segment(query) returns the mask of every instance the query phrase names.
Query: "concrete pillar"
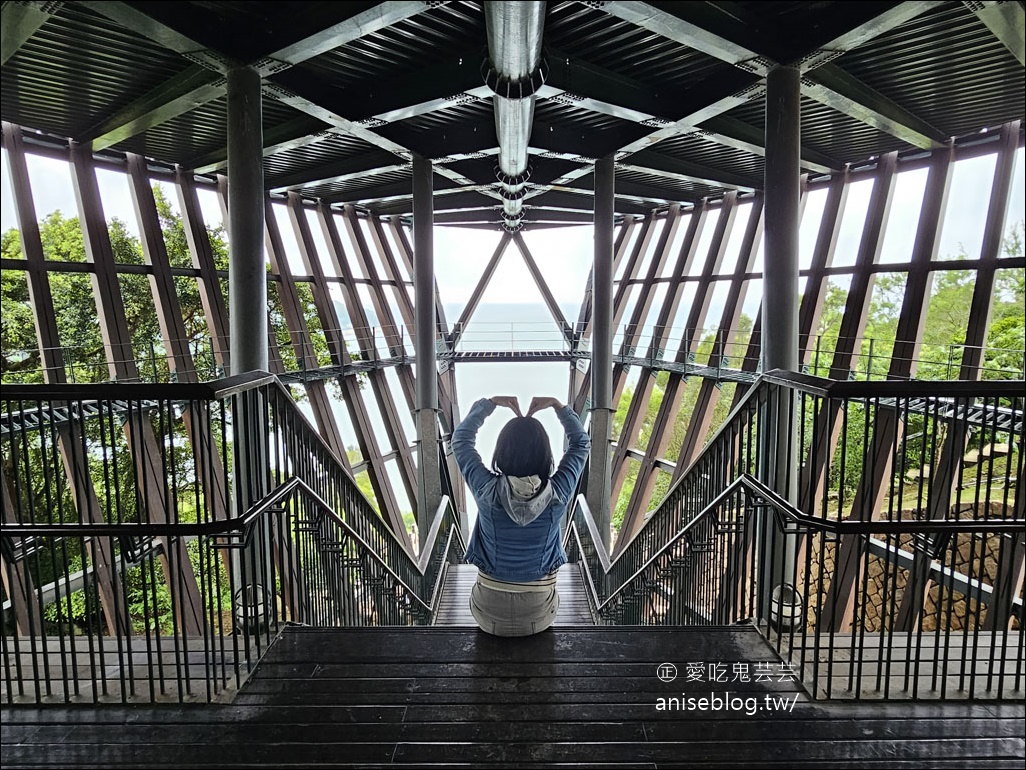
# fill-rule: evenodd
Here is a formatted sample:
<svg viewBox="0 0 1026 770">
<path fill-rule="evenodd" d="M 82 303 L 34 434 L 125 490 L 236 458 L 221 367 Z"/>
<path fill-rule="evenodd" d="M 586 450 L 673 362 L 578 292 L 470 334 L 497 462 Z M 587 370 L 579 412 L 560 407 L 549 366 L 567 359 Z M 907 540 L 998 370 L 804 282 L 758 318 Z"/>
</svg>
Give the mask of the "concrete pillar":
<svg viewBox="0 0 1026 770">
<path fill-rule="evenodd" d="M 264 222 L 264 197 L 262 163 L 262 130 L 261 77 L 251 67 L 239 67 L 229 71 L 227 84 L 228 112 L 229 246 L 230 255 L 229 276 L 230 306 L 231 374 L 268 369 L 267 275 L 263 252 Z"/>
<path fill-rule="evenodd" d="M 765 158 L 765 255 L 763 276 L 762 335 L 763 370 L 798 371 L 798 313 L 799 305 L 798 274 L 800 179 L 800 73 L 797 67 L 774 66 L 767 74 Z M 760 415 L 761 475 L 763 481 L 778 493 L 793 503 L 797 502 L 797 455 L 795 402 L 790 392 L 781 390 L 765 404 Z M 760 539 L 764 558 L 772 556 L 771 562 L 761 561 L 769 570 L 760 582 L 760 615 L 765 618 L 773 614 L 788 615 L 791 602 L 800 601 L 787 586 L 795 581 L 794 537 L 785 536 L 768 510 L 763 507 Z"/>
<path fill-rule="evenodd" d="M 417 511 L 418 540 L 421 548 L 441 499 L 441 471 L 438 444 L 438 399 L 435 337 L 435 282 L 433 258 L 433 200 L 432 161 L 413 155 L 413 226 L 414 248 L 413 261 L 416 376 L 416 422 L 419 451 L 417 469 L 418 488 Z"/>
<path fill-rule="evenodd" d="M 611 499 L 611 437 L 614 408 L 612 401 L 613 279 L 614 199 L 615 170 L 613 155 L 596 160 L 595 166 L 593 296 L 593 341 L 591 368 L 591 448 L 586 495 L 587 500 L 608 551 L 610 545 Z"/>
</svg>

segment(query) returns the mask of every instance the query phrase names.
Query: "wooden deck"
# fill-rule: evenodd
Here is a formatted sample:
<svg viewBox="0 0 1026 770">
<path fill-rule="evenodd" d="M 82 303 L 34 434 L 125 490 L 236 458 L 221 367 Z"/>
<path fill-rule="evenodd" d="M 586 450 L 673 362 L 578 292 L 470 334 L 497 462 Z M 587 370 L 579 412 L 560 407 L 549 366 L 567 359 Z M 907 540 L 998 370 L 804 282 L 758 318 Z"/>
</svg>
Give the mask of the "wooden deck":
<svg viewBox="0 0 1026 770">
<path fill-rule="evenodd" d="M 863 768 L 1022 768 L 1026 750 L 1026 706 L 1021 703 L 813 703 L 785 676 L 779 659 L 753 627 L 687 629 L 592 626 L 552 629 L 532 637 L 506 640 L 467 628 L 286 629 L 231 704 L 122 706 L 3 707 L 0 729 L 3 767 L 380 767 Z M 729 681 L 737 663 L 782 672 L 768 681 Z M 697 670 L 727 672 L 728 681 L 687 681 Z M 676 665 L 677 678 L 670 680 L 664 662 Z"/>
<path fill-rule="evenodd" d="M 435 622 L 435 626 L 453 626 L 476 627 L 475 622 L 469 607 L 471 589 L 477 579 L 478 567 L 468 564 L 458 564 L 448 568 Z M 562 565 L 557 574 L 557 589 L 560 596 L 560 605 L 553 625 L 557 627 L 572 625 L 590 625 L 594 624 L 579 563 Z"/>
</svg>

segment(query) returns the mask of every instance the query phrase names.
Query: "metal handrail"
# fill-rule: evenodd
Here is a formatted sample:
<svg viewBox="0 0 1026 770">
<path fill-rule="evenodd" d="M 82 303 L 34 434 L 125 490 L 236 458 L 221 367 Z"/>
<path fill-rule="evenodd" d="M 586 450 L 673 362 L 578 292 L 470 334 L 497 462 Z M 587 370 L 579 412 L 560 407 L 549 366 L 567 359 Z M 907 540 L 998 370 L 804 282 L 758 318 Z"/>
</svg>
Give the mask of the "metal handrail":
<svg viewBox="0 0 1026 770">
<path fill-rule="evenodd" d="M 292 477 L 266 495 L 241 515 L 222 520 L 204 523 L 161 523 L 157 524 L 137 523 L 103 524 L 96 523 L 36 524 L 1 524 L 0 529 L 5 537 L 63 536 L 70 537 L 148 535 L 157 537 L 222 536 L 245 532 L 253 523 L 273 512 L 294 493 L 300 491 L 323 511 L 337 525 L 428 610 L 432 610 L 433 602 L 425 602 L 420 596 L 355 529 L 336 513 L 323 498 L 300 478 Z M 443 519 L 452 507 L 448 496 L 443 496 L 434 516 L 419 558 L 411 564 L 422 576 L 426 574 Z M 461 542 L 457 523 L 454 518 L 454 531 Z M 447 543 L 446 554 L 450 547 Z"/>
<path fill-rule="evenodd" d="M 729 498 L 740 490 L 744 490 L 756 496 L 771 507 L 779 517 L 819 532 L 843 535 L 973 532 L 983 530 L 990 532 L 1022 532 L 1026 527 L 1026 519 L 946 520 L 900 521 L 832 520 L 811 516 L 803 512 L 750 474 L 743 474 L 733 481 L 657 550 L 602 601 L 598 595 L 591 572 L 587 569 L 594 610 L 598 613 L 627 586 L 648 569 L 670 548 Z M 577 502 L 605 576 L 609 574 L 612 567 L 598 534 L 599 530 L 583 494 Z M 571 528 L 580 543 L 580 535 L 572 519 L 568 527 L 568 541 Z"/>
<path fill-rule="evenodd" d="M 729 413 L 720 426 L 707 441 L 703 449 L 691 464 L 670 486 L 665 495 L 667 499 L 685 482 L 691 470 L 703 462 L 716 445 L 719 438 L 730 430 L 733 422 L 739 415 L 752 408 L 752 403 L 765 385 L 782 386 L 820 397 L 840 399 L 882 398 L 900 395 L 923 399 L 930 403 L 946 398 L 975 396 L 982 398 L 1022 398 L 1026 388 L 1026 381 L 1014 380 L 967 382 L 933 382 L 899 381 L 851 382 L 832 380 L 778 369 L 761 374 L 751 385 L 743 397 Z M 623 557 L 630 545 L 641 536 L 656 517 L 654 515 L 636 530 L 611 560 L 614 564 Z M 1001 412 L 1000 407 L 990 407 L 990 411 Z M 1021 423 L 1013 426 L 1016 430 L 1021 429 Z"/>
</svg>

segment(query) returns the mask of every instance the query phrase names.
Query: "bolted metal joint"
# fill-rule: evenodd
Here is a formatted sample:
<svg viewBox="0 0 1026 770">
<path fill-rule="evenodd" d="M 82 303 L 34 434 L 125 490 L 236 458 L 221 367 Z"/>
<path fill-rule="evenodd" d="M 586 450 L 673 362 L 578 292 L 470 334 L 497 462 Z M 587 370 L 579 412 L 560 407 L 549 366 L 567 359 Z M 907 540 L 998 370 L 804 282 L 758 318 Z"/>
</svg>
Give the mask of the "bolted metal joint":
<svg viewBox="0 0 1026 770">
<path fill-rule="evenodd" d="M 548 73 L 548 67 L 547 60 L 543 57 L 539 62 L 538 67 L 525 77 L 516 77 L 505 74 L 495 66 L 490 58 L 486 57 L 482 64 L 481 71 L 484 82 L 496 96 L 513 100 L 524 99 L 534 95 L 546 81 Z"/>
</svg>

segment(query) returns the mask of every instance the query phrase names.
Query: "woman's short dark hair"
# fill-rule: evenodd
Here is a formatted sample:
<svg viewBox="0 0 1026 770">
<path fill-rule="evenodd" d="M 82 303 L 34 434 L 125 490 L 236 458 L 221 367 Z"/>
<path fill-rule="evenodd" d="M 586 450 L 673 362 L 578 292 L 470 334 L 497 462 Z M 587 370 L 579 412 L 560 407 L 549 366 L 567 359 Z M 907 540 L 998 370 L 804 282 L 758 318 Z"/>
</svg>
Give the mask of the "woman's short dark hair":
<svg viewBox="0 0 1026 770">
<path fill-rule="evenodd" d="M 551 475 L 553 463 L 551 447 L 548 435 L 540 422 L 533 417 L 513 417 L 502 429 L 498 437 L 492 461 L 493 469 L 506 475 L 517 477 L 535 475 L 546 481 Z"/>
</svg>

